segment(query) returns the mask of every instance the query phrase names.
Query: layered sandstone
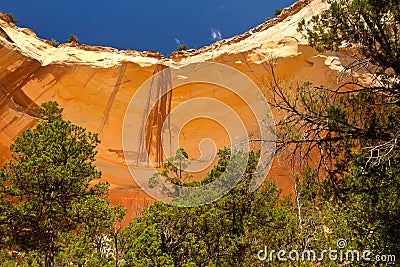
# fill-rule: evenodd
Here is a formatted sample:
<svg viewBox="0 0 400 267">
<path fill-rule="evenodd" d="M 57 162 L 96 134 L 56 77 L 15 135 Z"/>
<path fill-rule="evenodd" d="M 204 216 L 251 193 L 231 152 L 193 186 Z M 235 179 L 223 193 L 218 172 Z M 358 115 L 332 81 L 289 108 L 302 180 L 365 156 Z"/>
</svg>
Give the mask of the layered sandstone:
<svg viewBox="0 0 400 267">
<path fill-rule="evenodd" d="M 140 86 L 155 73 L 166 67 L 180 68 L 190 63 L 205 62 L 218 62 L 232 67 L 244 73 L 262 90 L 271 75 L 268 63 L 271 58 L 277 58 L 276 71 L 278 76 L 284 79 L 294 81 L 310 81 L 315 84 L 336 85 L 338 73 L 351 60 L 344 52 L 332 53 L 319 53 L 309 46 L 303 36 L 296 31 L 298 21 L 308 18 L 326 8 L 326 4 L 319 0 L 303 0 L 287 9 L 278 17 L 243 34 L 200 49 L 173 53 L 168 59 L 157 53 L 130 51 L 120 51 L 109 47 L 73 46 L 66 43 L 55 48 L 46 41 L 38 38 L 31 30 L 19 28 L 0 19 L 0 162 L 9 157 L 8 148 L 13 141 L 24 129 L 35 126 L 36 121 L 34 108 L 46 101 L 57 101 L 64 109 L 66 118 L 77 124 L 84 126 L 90 131 L 99 133 L 102 142 L 98 149 L 97 167 L 102 171 L 103 178 L 111 183 L 110 194 L 113 203 L 122 203 L 128 210 L 127 221 L 144 206 L 153 200 L 136 185 L 125 164 L 122 142 L 122 131 L 124 115 L 130 100 Z M 200 157 L 198 145 L 203 138 L 212 138 L 218 149 L 229 144 L 224 129 L 218 124 L 203 118 L 191 121 L 182 130 L 179 137 L 182 145 L 194 158 Z M 206 97 L 213 96 L 241 110 L 243 103 L 231 96 L 223 93 L 217 86 L 184 86 L 177 88 L 161 106 L 169 104 L 171 109 L 193 97 Z M 276 160 L 269 175 L 287 192 L 291 190 L 291 179 L 284 165 Z M 147 128 L 148 141 L 157 142 Z M 141 125 L 145 122 L 137 121 Z"/>
</svg>

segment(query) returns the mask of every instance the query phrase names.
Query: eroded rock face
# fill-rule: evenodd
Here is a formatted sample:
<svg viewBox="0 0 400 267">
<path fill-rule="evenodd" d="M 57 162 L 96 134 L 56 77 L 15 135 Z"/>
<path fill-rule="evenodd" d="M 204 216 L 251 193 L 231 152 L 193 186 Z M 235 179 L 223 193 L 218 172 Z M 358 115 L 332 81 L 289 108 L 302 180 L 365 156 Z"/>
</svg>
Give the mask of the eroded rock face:
<svg viewBox="0 0 400 267">
<path fill-rule="evenodd" d="M 140 86 L 161 68 L 170 67 L 179 68 L 188 64 L 205 61 L 223 63 L 245 73 L 261 90 L 271 76 L 268 63 L 272 56 L 277 59 L 276 74 L 286 80 L 299 81 L 310 81 L 318 85 L 336 85 L 338 72 L 351 60 L 345 53 L 320 53 L 309 47 L 306 40 L 296 30 L 298 21 L 304 18 L 308 18 L 326 8 L 326 4 L 318 0 L 308 0 L 298 2 L 283 12 L 281 16 L 257 27 L 242 35 L 218 42 L 212 45 L 198 50 L 174 53 L 170 58 L 165 58 L 156 53 L 129 51 L 120 51 L 110 48 L 84 46 L 76 47 L 65 44 L 55 48 L 45 41 L 38 38 L 32 31 L 12 26 L 0 19 L 0 162 L 9 158 L 9 146 L 22 131 L 35 125 L 34 108 L 46 101 L 57 101 L 64 110 L 65 117 L 74 123 L 84 126 L 90 131 L 99 133 L 102 142 L 98 149 L 97 167 L 102 171 L 103 178 L 111 183 L 110 197 L 113 203 L 122 203 L 128 210 L 127 222 L 145 206 L 153 200 L 141 190 L 130 175 L 125 162 L 122 144 L 122 131 L 124 115 L 130 100 Z M 182 145 L 194 158 L 201 156 L 198 147 L 199 141 L 208 137 L 212 138 L 218 149 L 230 144 L 220 125 L 204 119 L 190 121 L 182 130 L 179 137 Z M 227 95 L 222 94 L 219 87 L 200 85 L 196 86 L 184 86 L 176 89 L 163 105 L 170 105 L 170 110 L 191 97 L 205 97 L 216 96 L 239 109 L 244 104 Z M 270 175 L 285 192 L 290 192 L 292 183 L 284 165 L 275 160 Z M 147 123 L 147 133 L 151 132 L 150 128 L 158 123 Z M 158 147 L 153 136 L 153 142 L 148 148 Z M 138 125 L 144 125 L 143 121 L 138 121 Z"/>
</svg>

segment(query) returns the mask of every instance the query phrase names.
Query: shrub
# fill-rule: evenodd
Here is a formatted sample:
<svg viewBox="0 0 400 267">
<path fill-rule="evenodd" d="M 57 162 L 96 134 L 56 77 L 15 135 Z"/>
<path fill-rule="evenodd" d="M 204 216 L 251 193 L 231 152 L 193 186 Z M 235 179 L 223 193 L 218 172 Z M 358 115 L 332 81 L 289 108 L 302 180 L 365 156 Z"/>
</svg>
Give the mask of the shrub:
<svg viewBox="0 0 400 267">
<path fill-rule="evenodd" d="M 70 38 L 69 36 L 68 42 L 73 44 L 78 45 L 80 41 L 76 35 L 72 34 L 70 34 Z"/>
<path fill-rule="evenodd" d="M 271 20 L 271 17 L 266 17 L 265 20 L 265 22 L 267 22 Z"/>
<path fill-rule="evenodd" d="M 282 10 L 281 8 L 276 8 L 278 9 L 275 9 L 274 13 L 275 17 L 279 16 L 281 14 Z"/>
<path fill-rule="evenodd" d="M 183 45 L 179 45 L 177 48 L 178 51 L 182 51 L 187 50 L 190 48 L 185 44 L 181 44 Z"/>
<path fill-rule="evenodd" d="M 14 23 L 14 24 L 18 22 L 18 21 L 14 16 L 12 13 L 8 13 L 4 14 L 7 19 L 9 23 Z"/>
</svg>

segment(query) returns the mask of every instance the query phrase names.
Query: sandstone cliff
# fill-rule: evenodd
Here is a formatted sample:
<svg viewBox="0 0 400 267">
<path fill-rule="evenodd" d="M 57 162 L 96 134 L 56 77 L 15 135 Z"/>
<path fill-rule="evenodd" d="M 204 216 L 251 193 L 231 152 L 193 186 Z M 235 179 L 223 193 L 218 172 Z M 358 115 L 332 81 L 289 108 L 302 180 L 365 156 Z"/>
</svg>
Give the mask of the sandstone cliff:
<svg viewBox="0 0 400 267">
<path fill-rule="evenodd" d="M 127 221 L 151 199 L 140 189 L 131 177 L 126 166 L 122 146 L 122 126 L 125 112 L 130 100 L 138 88 L 158 70 L 170 66 L 177 68 L 191 63 L 209 61 L 228 65 L 246 74 L 258 87 L 263 88 L 270 75 L 267 62 L 272 57 L 277 58 L 276 74 L 286 80 L 311 81 L 316 84 L 335 85 L 338 73 L 350 59 L 345 53 L 319 53 L 310 47 L 307 42 L 296 30 L 298 21 L 304 18 L 308 18 L 326 8 L 326 4 L 318 0 L 303 0 L 284 10 L 280 16 L 241 35 L 221 41 L 200 49 L 174 53 L 167 59 L 157 53 L 130 51 L 119 51 L 109 47 L 73 46 L 64 43 L 57 48 L 51 46 L 49 42 L 38 38 L 31 30 L 19 28 L 0 19 L 0 162 L 9 157 L 9 146 L 24 129 L 35 126 L 36 120 L 33 108 L 46 101 L 55 100 L 64 108 L 66 118 L 94 132 L 99 132 L 101 143 L 96 164 L 103 174 L 103 178 L 111 182 L 111 198 L 113 203 L 122 203 L 128 210 Z M 218 148 L 228 144 L 222 126 L 204 119 L 189 122 L 181 132 L 180 140 L 183 147 L 194 157 L 199 157 L 198 142 L 206 137 L 213 139 Z M 173 108 L 193 96 L 213 96 L 240 109 L 241 102 L 229 95 L 223 94 L 217 88 L 199 84 L 196 88 L 185 86 L 176 89 L 168 101 Z M 269 175 L 287 192 L 291 190 L 291 181 L 285 167 L 276 160 Z M 144 122 L 138 121 L 139 126 Z"/>
</svg>

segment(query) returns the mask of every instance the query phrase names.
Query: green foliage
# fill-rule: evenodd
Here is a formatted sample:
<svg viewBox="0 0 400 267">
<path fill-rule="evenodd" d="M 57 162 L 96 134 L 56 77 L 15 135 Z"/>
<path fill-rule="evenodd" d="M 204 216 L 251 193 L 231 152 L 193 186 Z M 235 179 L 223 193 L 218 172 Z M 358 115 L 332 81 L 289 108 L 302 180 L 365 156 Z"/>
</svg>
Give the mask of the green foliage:
<svg viewBox="0 0 400 267">
<path fill-rule="evenodd" d="M 299 30 L 305 31 L 310 44 L 319 50 L 336 50 L 342 45 L 349 46 L 353 46 L 360 49 L 365 58 L 371 60 L 373 64 L 381 67 L 384 69 L 391 68 L 395 70 L 396 74 L 400 74 L 400 40 L 399 36 L 400 20 L 400 1 L 385 0 L 381 1 L 369 0 L 357 0 L 353 1 L 339 0 L 335 1 L 331 0 L 329 8 L 320 15 L 314 16 L 312 20 L 308 22 L 303 20 L 299 24 Z"/>
<path fill-rule="evenodd" d="M 398 204 L 400 200 L 400 170 L 398 163 L 400 158 L 396 155 L 384 160 L 377 166 L 371 166 L 365 169 L 368 159 L 361 152 L 355 155 L 354 163 L 351 166 L 351 172 L 342 179 L 339 184 L 341 192 L 334 192 L 332 186 L 328 184 L 330 191 L 335 193 L 334 197 L 339 199 L 333 203 L 339 215 L 346 219 L 347 227 L 352 230 L 352 236 L 359 248 L 367 246 L 373 251 L 375 255 L 393 254 L 400 255 L 400 224 L 398 218 L 400 218 L 400 207 Z"/>
<path fill-rule="evenodd" d="M 2 230 L 2 248 L 29 255 L 36 251 L 40 257 L 37 262 L 44 262 L 45 266 L 53 266 L 64 254 L 63 249 L 66 244 L 63 240 L 66 235 L 76 234 L 76 238 L 88 238 L 85 253 L 91 253 L 91 243 L 96 243 L 97 239 L 109 236 L 115 222 L 122 219 L 123 213 L 120 207 L 110 208 L 107 198 L 109 184 L 105 182 L 97 182 L 101 175 L 95 168 L 94 164 L 96 152 L 95 148 L 99 143 L 98 135 L 88 132 L 83 128 L 63 119 L 62 110 L 54 101 L 42 104 L 38 111 L 41 122 L 35 128 L 24 131 L 11 146 L 12 159 L 4 164 L 0 173 L 0 226 Z M 69 262 L 73 260 L 69 257 L 63 259 Z"/>
<path fill-rule="evenodd" d="M 119 237 L 124 257 L 124 266 L 255 266 L 262 265 L 257 259 L 256 252 L 267 244 L 274 246 L 278 243 L 280 248 L 288 248 L 295 239 L 297 228 L 296 218 L 291 213 L 290 200 L 284 205 L 279 201 L 280 190 L 272 183 L 266 182 L 257 192 L 249 192 L 248 187 L 253 178 L 259 155 L 252 151 L 249 155 L 248 167 L 237 185 L 225 196 L 213 203 L 192 208 L 182 208 L 157 202 L 144 211 L 143 215 L 135 218 Z M 208 184 L 220 177 L 228 165 L 231 154 L 227 148 L 219 151 L 219 163 L 199 184 Z"/>
<path fill-rule="evenodd" d="M 68 40 L 68 42 L 74 45 L 79 45 L 80 41 L 76 35 L 72 34 L 70 34 L 70 36 Z"/>
<path fill-rule="evenodd" d="M 184 51 L 189 49 L 188 45 L 184 44 L 182 44 L 178 46 L 177 49 L 179 51 Z"/>
<path fill-rule="evenodd" d="M 307 167 L 301 176 L 297 177 L 296 182 L 297 187 L 296 192 L 301 229 L 300 236 L 306 246 L 321 251 L 329 247 L 336 247 L 335 242 L 340 239 L 345 239 L 349 243 L 345 249 L 362 251 L 370 250 L 373 258 L 378 255 L 400 255 L 399 244 L 400 233 L 399 224 L 400 209 L 398 204 L 400 200 L 400 171 L 398 167 L 389 167 L 387 161 L 378 166 L 365 168 L 368 159 L 359 152 L 354 157 L 354 161 L 350 165 L 349 173 L 335 184 L 324 178 L 318 177 L 318 172 Z M 371 266 L 371 262 L 357 262 L 357 266 Z M 396 164 L 398 159 L 391 158 L 391 164 Z M 330 266 L 337 266 L 330 262 Z"/>
<path fill-rule="evenodd" d="M 265 22 L 269 22 L 272 18 L 270 17 L 266 17 L 265 20 Z"/>
<path fill-rule="evenodd" d="M 18 22 L 18 21 L 14 16 L 12 13 L 8 13 L 4 14 L 4 15 L 7 19 L 9 23 L 14 23 L 14 24 Z"/>
<path fill-rule="evenodd" d="M 163 170 L 154 174 L 149 180 L 149 187 L 152 188 L 157 186 L 161 186 L 163 192 L 166 196 L 171 197 L 176 197 L 181 194 L 180 189 L 181 186 L 186 186 L 192 176 L 184 171 L 189 165 L 189 155 L 183 148 L 178 148 L 175 156 L 169 158 L 168 161 L 163 164 Z M 168 187 L 163 184 L 162 180 L 172 183 L 172 188 Z"/>
<path fill-rule="evenodd" d="M 282 9 L 281 8 L 277 8 L 276 10 L 275 8 L 274 15 L 276 17 L 277 17 L 282 13 Z"/>
</svg>

